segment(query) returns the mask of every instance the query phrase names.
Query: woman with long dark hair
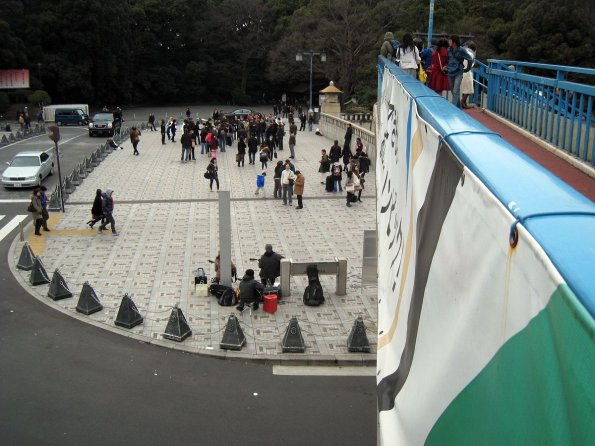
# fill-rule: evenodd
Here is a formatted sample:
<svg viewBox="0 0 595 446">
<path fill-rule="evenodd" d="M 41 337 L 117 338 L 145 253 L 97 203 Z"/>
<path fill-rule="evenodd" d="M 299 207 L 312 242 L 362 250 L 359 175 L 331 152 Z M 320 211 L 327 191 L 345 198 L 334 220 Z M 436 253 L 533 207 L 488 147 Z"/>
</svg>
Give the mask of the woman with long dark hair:
<svg viewBox="0 0 595 446">
<path fill-rule="evenodd" d="M 418 50 L 414 43 L 412 35 L 407 32 L 403 37 L 402 41 L 398 49 L 397 48 L 396 60 L 400 68 L 416 79 L 418 66 L 421 61 Z"/>
</svg>

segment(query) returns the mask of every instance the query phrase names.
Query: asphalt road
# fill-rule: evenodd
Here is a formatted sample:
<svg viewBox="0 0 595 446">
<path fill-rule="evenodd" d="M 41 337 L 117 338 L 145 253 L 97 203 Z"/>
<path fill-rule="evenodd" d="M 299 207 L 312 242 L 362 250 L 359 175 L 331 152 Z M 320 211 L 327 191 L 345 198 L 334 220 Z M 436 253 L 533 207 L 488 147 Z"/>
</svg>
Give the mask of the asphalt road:
<svg viewBox="0 0 595 446">
<path fill-rule="evenodd" d="M 16 228 L 0 242 L 0 445 L 166 445 L 188 444 L 211 445 L 265 445 L 282 443 L 286 445 L 376 445 L 376 414 L 375 381 L 373 377 L 273 376 L 271 366 L 203 357 L 141 343 L 80 322 L 51 309 L 29 295 L 14 279 L 7 265 L 9 245 L 17 234 Z M 72 168 L 103 139 L 90 139 L 84 129 L 72 127 L 62 132 L 63 146 L 64 171 Z M 33 144 L 49 146 L 51 142 L 43 136 L 0 149 L 0 161 Z M 24 212 L 24 204 L 0 202 L 0 229 L 14 216 Z M 1 191 L 0 199 L 27 198 L 31 191 Z M 51 191 L 54 178 L 49 177 L 47 185 Z"/>
</svg>

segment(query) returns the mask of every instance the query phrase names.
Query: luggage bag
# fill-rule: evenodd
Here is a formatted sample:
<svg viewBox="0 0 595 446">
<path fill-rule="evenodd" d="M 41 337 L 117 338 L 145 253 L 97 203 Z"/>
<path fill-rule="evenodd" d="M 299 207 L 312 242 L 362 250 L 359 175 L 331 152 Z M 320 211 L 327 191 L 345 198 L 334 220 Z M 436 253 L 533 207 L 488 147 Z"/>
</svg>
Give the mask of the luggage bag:
<svg viewBox="0 0 595 446">
<path fill-rule="evenodd" d="M 334 180 L 332 176 L 333 175 L 330 175 L 326 177 L 325 190 L 328 192 L 333 192 L 334 188 Z"/>
</svg>

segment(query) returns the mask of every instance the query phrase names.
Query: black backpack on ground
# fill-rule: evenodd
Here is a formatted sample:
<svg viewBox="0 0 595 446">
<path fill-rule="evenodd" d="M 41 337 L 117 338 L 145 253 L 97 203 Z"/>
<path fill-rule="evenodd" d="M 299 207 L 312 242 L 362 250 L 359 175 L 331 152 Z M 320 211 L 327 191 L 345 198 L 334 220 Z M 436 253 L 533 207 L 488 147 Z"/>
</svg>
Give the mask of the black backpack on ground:
<svg viewBox="0 0 595 446">
<path fill-rule="evenodd" d="M 309 265 L 307 268 L 307 273 L 309 284 L 306 288 L 304 292 L 303 299 L 303 303 L 308 306 L 318 306 L 324 303 L 325 300 L 323 292 L 319 279 L 319 275 L 318 270 L 316 265 Z"/>
<path fill-rule="evenodd" d="M 330 175 L 326 177 L 325 184 L 325 188 L 326 192 L 333 192 L 334 188 L 334 180 L 332 176 L 333 175 Z"/>
<path fill-rule="evenodd" d="M 230 286 L 221 285 L 218 283 L 211 283 L 209 287 L 209 293 L 219 299 L 226 290 L 233 290 Z"/>
<path fill-rule="evenodd" d="M 234 290 L 233 289 L 228 287 L 219 298 L 217 303 L 221 306 L 233 306 L 237 305 L 238 301 L 238 299 Z"/>
</svg>

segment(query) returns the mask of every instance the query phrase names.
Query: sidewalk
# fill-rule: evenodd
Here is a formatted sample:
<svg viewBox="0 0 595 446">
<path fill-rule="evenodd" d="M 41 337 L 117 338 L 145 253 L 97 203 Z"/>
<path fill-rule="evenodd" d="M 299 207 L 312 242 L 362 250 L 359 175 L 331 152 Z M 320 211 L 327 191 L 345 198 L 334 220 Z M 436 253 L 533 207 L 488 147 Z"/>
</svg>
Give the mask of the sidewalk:
<svg viewBox="0 0 595 446">
<path fill-rule="evenodd" d="M 347 208 L 344 193 L 326 193 L 322 182 L 325 175 L 318 173 L 321 148 L 329 149 L 333 141 L 310 132 L 298 132 L 295 165 L 305 175 L 304 210 L 296 210 L 297 200 L 290 207 L 273 198 L 273 163 L 269 163 L 264 196 L 254 196 L 260 164 L 237 167 L 235 161 L 236 145 L 218 156 L 221 190 L 231 191 L 232 255 L 240 276 L 250 267 L 258 273 L 258 263 L 249 259 L 261 257 L 266 243 L 271 243 L 276 252 L 299 261 L 327 261 L 344 256 L 348 262 L 347 296 L 335 296 L 335 276 L 320 276 L 327 303 L 319 307 L 305 307 L 301 301 L 307 277 L 291 278 L 291 296 L 283 298 L 275 315 L 261 310 L 241 314 L 233 307 L 220 307 L 213 296 L 199 297 L 195 294 L 193 270 L 202 266 L 210 278 L 214 276 L 214 268 L 207 260 L 216 258 L 219 243 L 217 192 L 209 192 L 209 181 L 203 178 L 209 156 L 197 154 L 197 160 L 182 164 L 180 142 L 162 145 L 159 132 L 144 130 L 139 145 L 140 156 L 133 156 L 130 142 L 123 143 L 125 150 L 112 152 L 83 182 L 68 199 L 65 214 L 53 213 L 49 222 L 52 231 L 40 237 L 29 235 L 27 240 L 36 254 L 40 256 L 50 277 L 57 268 L 75 297 L 54 302 L 47 295 L 49 285 L 31 287 L 28 272 L 15 269 L 23 244 L 16 239 L 12 247 L 13 269 L 17 278 L 36 298 L 77 318 L 127 336 L 168 347 L 217 356 L 259 360 L 351 364 L 375 364 L 377 307 L 376 288 L 362 288 L 360 281 L 364 230 L 374 230 L 376 225 L 375 165 L 368 175 L 362 202 Z M 96 189 L 114 189 L 116 227 L 120 235 L 114 238 L 108 230 L 102 235 L 86 226 Z M 181 343 L 162 339 L 172 309 L 177 304 L 182 310 L 194 334 Z M 237 316 L 248 341 L 241 351 L 226 351 L 218 348 L 230 313 Z M 132 298 L 144 319 L 142 324 L 129 330 L 114 326 L 120 302 L 126 292 Z M 302 354 L 282 354 L 281 342 L 291 317 L 298 318 L 307 350 Z M 347 338 L 358 315 L 363 317 L 372 351 L 368 354 L 348 353 Z M 90 316 L 79 315 L 75 309 L 82 286 L 88 280 L 105 309 Z M 287 148 L 279 154 L 279 160 L 290 156 Z"/>
</svg>

